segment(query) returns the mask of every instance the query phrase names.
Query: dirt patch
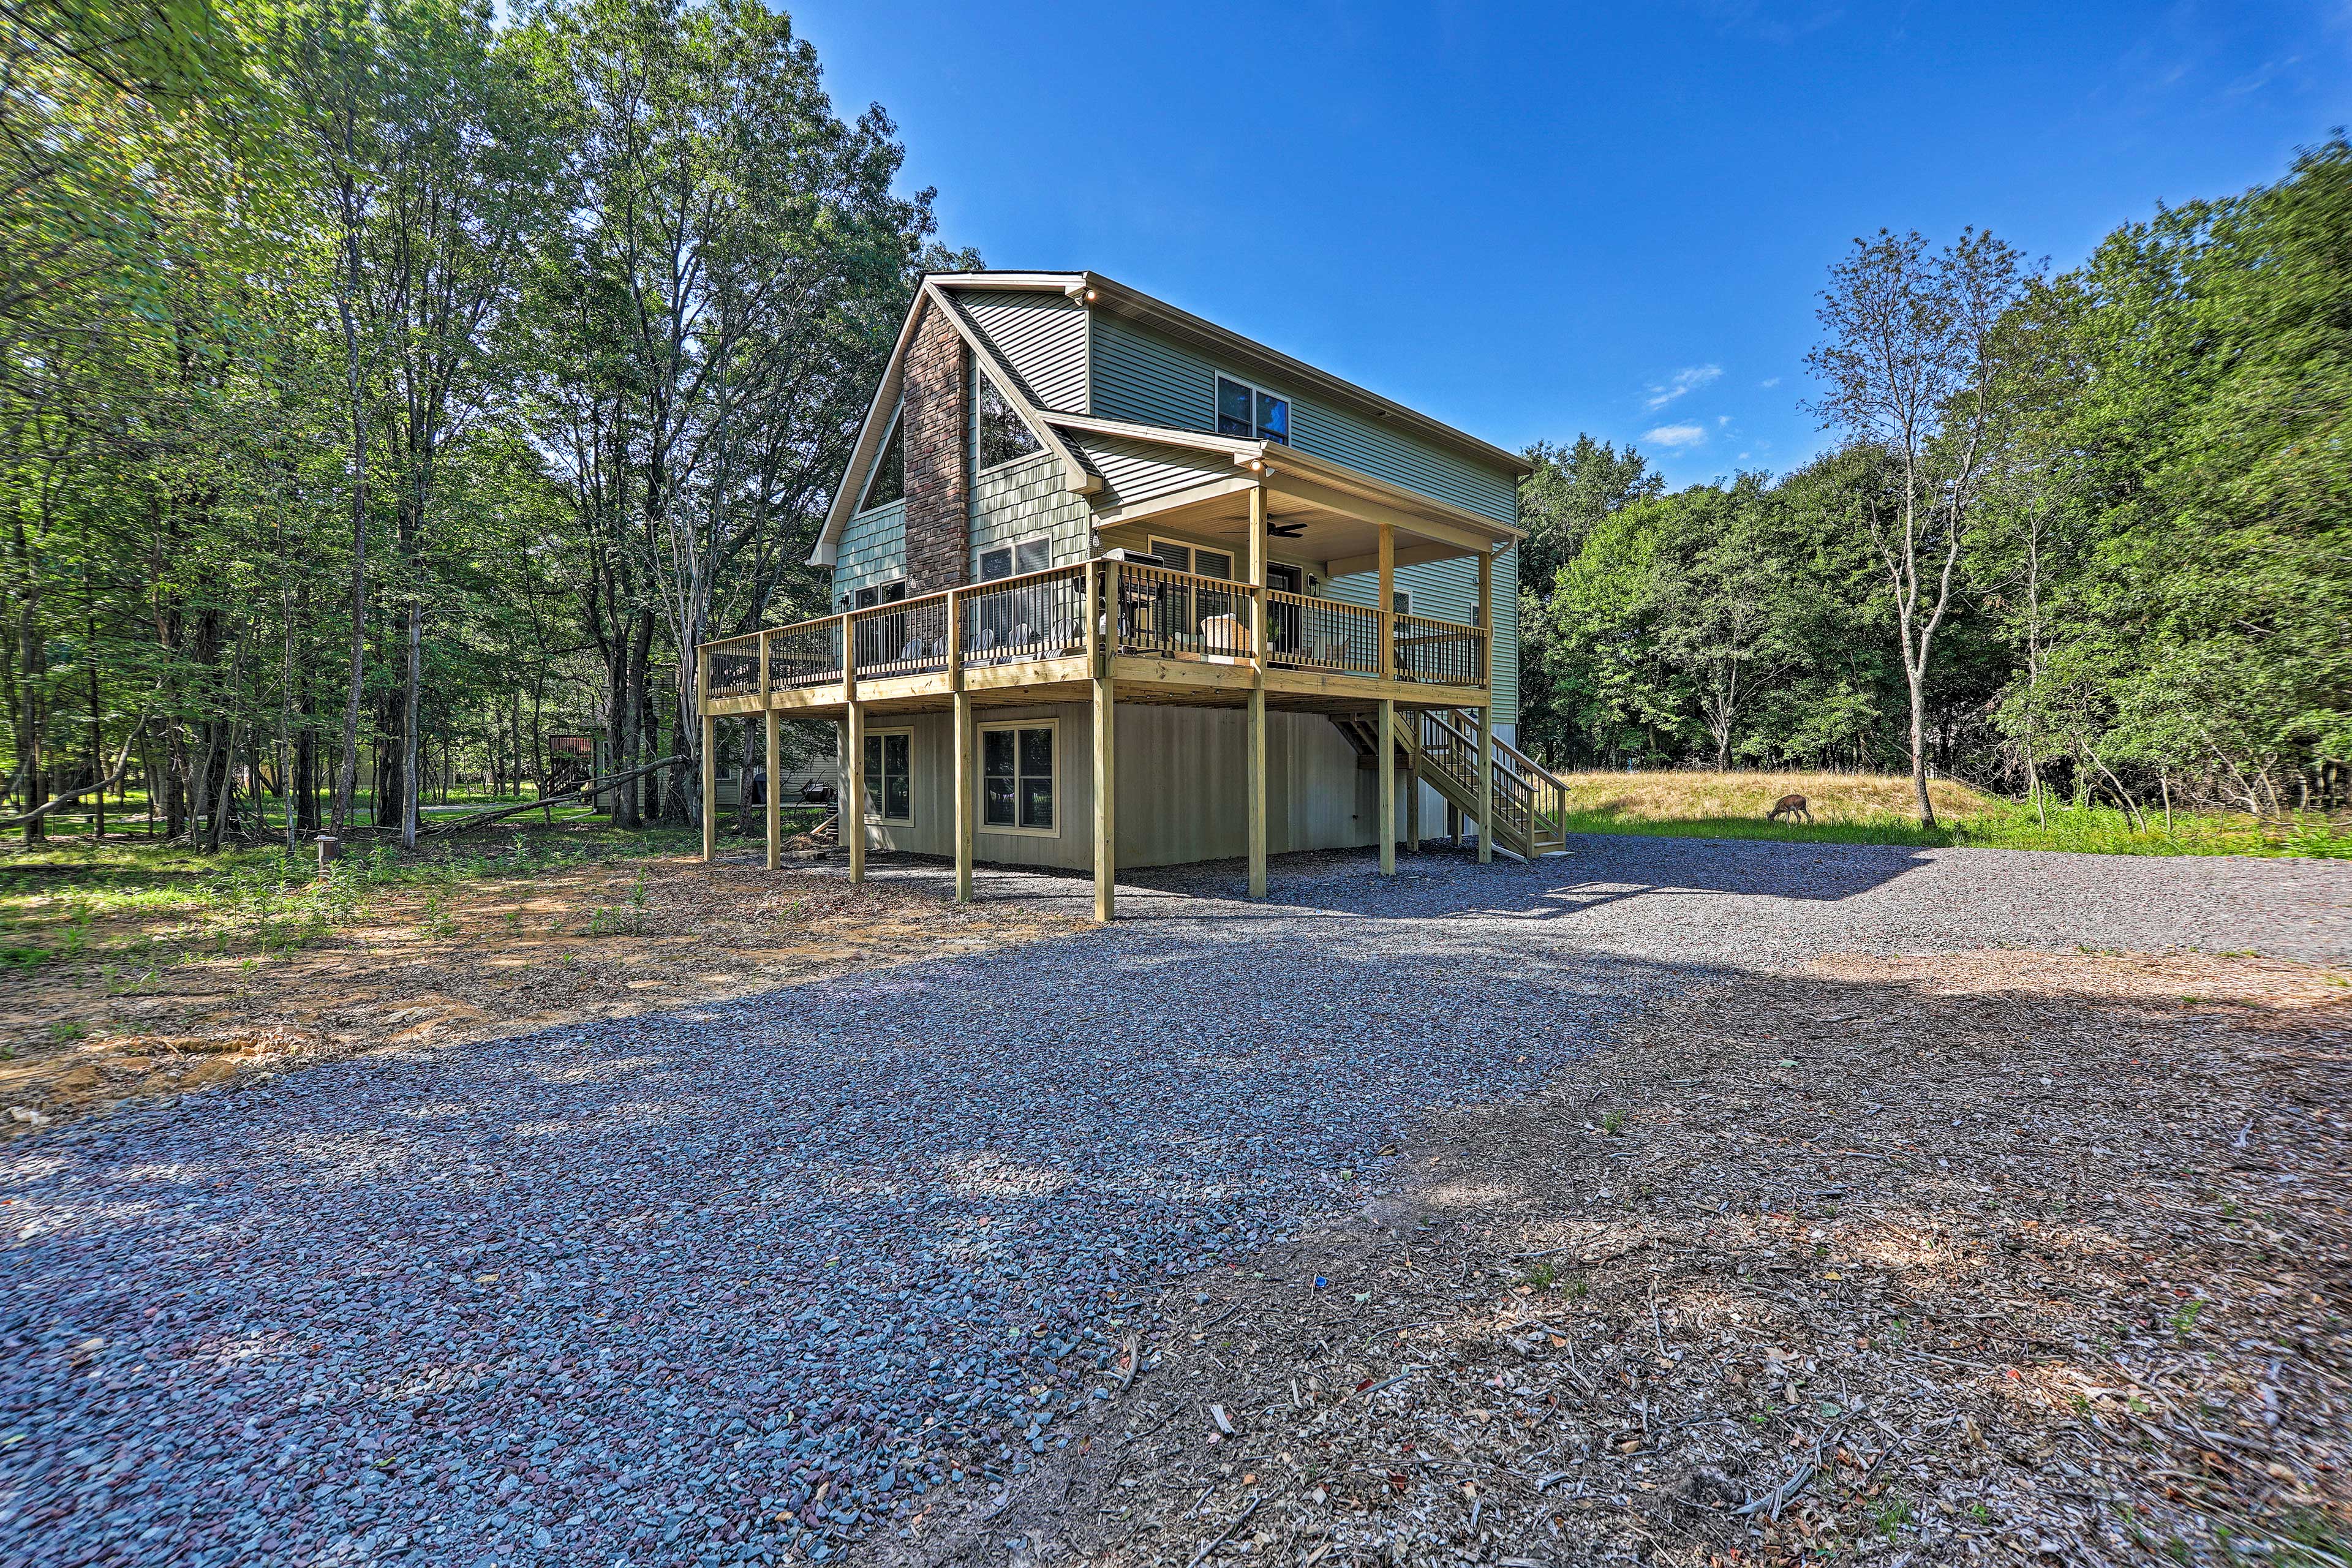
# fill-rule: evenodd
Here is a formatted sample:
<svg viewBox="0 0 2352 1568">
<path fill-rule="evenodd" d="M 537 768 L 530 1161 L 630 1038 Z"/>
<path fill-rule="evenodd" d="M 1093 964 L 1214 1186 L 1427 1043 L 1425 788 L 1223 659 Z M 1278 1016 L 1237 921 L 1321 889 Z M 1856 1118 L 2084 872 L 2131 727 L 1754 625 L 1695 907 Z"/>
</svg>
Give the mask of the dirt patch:
<svg viewBox="0 0 2352 1568">
<path fill-rule="evenodd" d="M 54 963 L 0 990 L 0 1135 L 23 1132 L 127 1097 L 188 1091 L 263 1067 L 278 1069 L 378 1047 L 446 1044 L 731 998 L 851 971 L 1037 940 L 1076 929 L 1076 921 L 1013 906 L 955 906 L 929 894 L 873 882 L 852 888 L 839 875 L 804 866 L 779 870 L 678 858 L 570 865 L 520 879 L 377 890 L 361 921 L 293 950 L 258 952 L 223 941 L 209 957 L 142 942 L 137 918 L 97 922 L 85 938 L 109 963 Z"/>
<path fill-rule="evenodd" d="M 886 1560 L 1183 1564 L 1248 1556 L 1290 1563 L 1799 1563 L 1834 1554 L 1890 1563 L 2235 1561 L 2344 1563 L 2352 1550 L 2352 994 L 2338 974 L 2263 960 L 2001 953 L 1855 959 L 1697 988 L 1528 1100 L 1444 1118 L 1422 1145 L 1388 1152 L 1363 1215 L 1130 1307 L 1118 1352 L 1065 1375 L 1107 1390 L 1058 1463 L 999 1490 L 944 1497 L 875 1546 Z"/>
</svg>

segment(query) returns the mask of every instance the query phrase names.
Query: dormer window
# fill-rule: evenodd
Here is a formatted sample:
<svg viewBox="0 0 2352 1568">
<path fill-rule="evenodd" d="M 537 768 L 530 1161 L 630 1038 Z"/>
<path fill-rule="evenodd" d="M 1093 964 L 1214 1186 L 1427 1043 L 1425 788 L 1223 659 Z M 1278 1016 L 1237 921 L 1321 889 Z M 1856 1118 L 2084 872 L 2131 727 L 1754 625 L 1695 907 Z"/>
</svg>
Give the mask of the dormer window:
<svg viewBox="0 0 2352 1568">
<path fill-rule="evenodd" d="M 894 414 L 890 431 L 876 463 L 859 510 L 865 511 L 903 500 L 905 492 L 903 437 L 903 417 Z"/>
<path fill-rule="evenodd" d="M 1270 440 L 1288 445 L 1289 401 L 1255 385 L 1221 374 L 1216 377 L 1217 432 L 1222 435 L 1244 438 Z"/>
<path fill-rule="evenodd" d="M 1041 441 L 984 370 L 973 366 L 973 446 L 977 469 L 983 471 L 1041 451 Z"/>
</svg>

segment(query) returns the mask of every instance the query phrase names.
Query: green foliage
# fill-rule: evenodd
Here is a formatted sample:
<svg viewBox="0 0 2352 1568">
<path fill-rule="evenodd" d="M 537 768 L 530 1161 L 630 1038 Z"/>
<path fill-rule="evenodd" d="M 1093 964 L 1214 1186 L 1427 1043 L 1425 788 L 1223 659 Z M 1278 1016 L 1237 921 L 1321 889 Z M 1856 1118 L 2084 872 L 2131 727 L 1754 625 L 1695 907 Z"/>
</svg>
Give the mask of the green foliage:
<svg viewBox="0 0 2352 1568">
<path fill-rule="evenodd" d="M 1975 234 L 1937 257 L 1916 237 L 1882 237 L 1842 263 L 1825 312 L 1832 330 L 1884 318 L 1916 354 L 1935 395 L 1902 404 L 1907 420 L 1943 434 L 1925 441 L 1874 426 L 1867 363 L 1837 330 L 1816 357 L 1855 444 L 1776 481 L 1750 475 L 1669 495 L 1629 485 L 1641 459 L 1603 447 L 1543 448 L 1524 504 L 1561 563 L 1555 577 L 1528 583 L 1524 743 L 1556 763 L 1640 765 L 1676 762 L 1884 769 L 1909 754 L 1904 646 L 1919 650 L 1943 548 L 1962 547 L 1953 592 L 1925 663 L 1924 724 L 1931 769 L 2025 795 L 2031 817 L 1980 815 L 1952 834 L 1890 837 L 1886 825 L 1836 825 L 1817 837 L 2093 847 L 2136 853 L 2340 853 L 2352 763 L 2352 145 L 2338 138 L 2301 156 L 2287 180 L 2227 200 L 2190 205 L 2116 231 L 2080 269 L 2052 280 L 2026 278 L 1999 244 Z M 1911 567 L 1887 550 L 1889 521 L 1910 514 L 1937 543 Z M 1915 594 L 1903 642 L 1889 587 L 1907 575 Z M 1732 821 L 1642 829 L 1762 833 Z"/>
</svg>

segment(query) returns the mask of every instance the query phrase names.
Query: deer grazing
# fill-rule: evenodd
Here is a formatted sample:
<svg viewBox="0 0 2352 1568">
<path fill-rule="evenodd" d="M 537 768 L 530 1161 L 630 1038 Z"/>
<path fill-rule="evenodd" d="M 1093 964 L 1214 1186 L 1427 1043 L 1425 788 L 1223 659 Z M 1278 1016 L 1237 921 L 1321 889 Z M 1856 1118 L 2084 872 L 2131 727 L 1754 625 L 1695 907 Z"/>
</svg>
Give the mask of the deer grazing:
<svg viewBox="0 0 2352 1568">
<path fill-rule="evenodd" d="M 1806 797 L 1799 793 L 1781 796 L 1768 814 L 1768 821 L 1778 820 L 1785 812 L 1792 820 L 1801 816 L 1810 826 L 1812 821 Z"/>
</svg>

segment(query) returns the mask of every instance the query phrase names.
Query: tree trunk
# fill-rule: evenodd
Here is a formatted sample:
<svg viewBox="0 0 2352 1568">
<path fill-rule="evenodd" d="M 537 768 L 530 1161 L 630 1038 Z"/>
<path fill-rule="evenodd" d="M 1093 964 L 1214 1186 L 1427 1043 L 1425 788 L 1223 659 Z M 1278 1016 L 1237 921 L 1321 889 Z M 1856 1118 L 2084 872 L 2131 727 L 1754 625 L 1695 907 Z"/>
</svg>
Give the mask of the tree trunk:
<svg viewBox="0 0 2352 1568">
<path fill-rule="evenodd" d="M 1922 826 L 1933 829 L 1937 825 L 1928 786 L 1927 758 L 1927 731 L 1924 697 L 1924 681 L 1920 673 L 1909 668 L 1906 660 L 1906 677 L 1909 684 L 1910 704 L 1912 776 Z"/>
<path fill-rule="evenodd" d="M 401 800 L 401 840 L 404 847 L 414 849 L 415 843 L 421 789 L 419 761 L 419 722 L 421 672 L 421 605 L 412 598 L 407 613 L 403 731 L 403 785 Z"/>
</svg>

